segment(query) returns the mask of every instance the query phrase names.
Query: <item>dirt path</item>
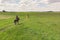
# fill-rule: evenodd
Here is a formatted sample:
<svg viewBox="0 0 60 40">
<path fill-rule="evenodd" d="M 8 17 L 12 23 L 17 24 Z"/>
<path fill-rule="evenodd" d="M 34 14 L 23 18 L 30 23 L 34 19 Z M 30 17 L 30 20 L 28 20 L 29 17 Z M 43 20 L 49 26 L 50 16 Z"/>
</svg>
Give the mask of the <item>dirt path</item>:
<svg viewBox="0 0 60 40">
<path fill-rule="evenodd" d="M 4 26 L 6 27 L 0 28 L 0 32 L 4 32 L 9 29 L 14 28 L 12 27 L 17 26 L 15 25 L 12 23 L 13 24 L 8 24 Z M 27 20 L 20 22 L 20 24 L 18 25 L 20 25 L 26 21 Z"/>
<path fill-rule="evenodd" d="M 0 15 L 0 19 L 8 19 L 12 17 L 10 16 L 4 15 Z"/>
</svg>

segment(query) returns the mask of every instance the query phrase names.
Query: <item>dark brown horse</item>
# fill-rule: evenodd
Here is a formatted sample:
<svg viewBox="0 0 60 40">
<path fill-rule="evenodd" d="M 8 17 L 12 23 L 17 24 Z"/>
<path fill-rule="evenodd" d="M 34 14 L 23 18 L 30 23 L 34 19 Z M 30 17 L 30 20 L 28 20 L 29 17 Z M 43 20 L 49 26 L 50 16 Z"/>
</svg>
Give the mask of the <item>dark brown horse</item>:
<svg viewBox="0 0 60 40">
<path fill-rule="evenodd" d="M 18 22 L 19 25 L 19 20 L 20 20 L 18 16 L 17 15 L 14 21 L 15 26 Z"/>
</svg>

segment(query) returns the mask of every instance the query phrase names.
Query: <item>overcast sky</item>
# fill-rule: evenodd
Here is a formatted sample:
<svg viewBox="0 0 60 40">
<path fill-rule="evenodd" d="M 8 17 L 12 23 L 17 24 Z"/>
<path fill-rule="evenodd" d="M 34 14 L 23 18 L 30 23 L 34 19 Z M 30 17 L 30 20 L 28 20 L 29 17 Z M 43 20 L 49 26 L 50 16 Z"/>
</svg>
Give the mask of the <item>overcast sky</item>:
<svg viewBox="0 0 60 40">
<path fill-rule="evenodd" d="M 59 2 L 60 2 L 60 0 L 49 0 L 50 3 Z"/>
<path fill-rule="evenodd" d="M 50 11 L 48 10 L 53 11 L 60 11 L 60 0 L 0 0 L 0 10 L 15 11 Z"/>
</svg>

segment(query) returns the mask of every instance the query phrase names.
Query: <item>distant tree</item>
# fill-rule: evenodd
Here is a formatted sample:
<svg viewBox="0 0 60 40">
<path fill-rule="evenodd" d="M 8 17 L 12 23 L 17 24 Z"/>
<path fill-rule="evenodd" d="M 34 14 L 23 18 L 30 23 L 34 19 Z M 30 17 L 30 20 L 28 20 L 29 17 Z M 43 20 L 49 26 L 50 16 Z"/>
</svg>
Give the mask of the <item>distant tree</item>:
<svg viewBox="0 0 60 40">
<path fill-rule="evenodd" d="M 47 11 L 50 12 L 54 12 L 52 11 Z"/>
<path fill-rule="evenodd" d="M 2 10 L 2 12 L 7 12 L 4 10 Z"/>
</svg>

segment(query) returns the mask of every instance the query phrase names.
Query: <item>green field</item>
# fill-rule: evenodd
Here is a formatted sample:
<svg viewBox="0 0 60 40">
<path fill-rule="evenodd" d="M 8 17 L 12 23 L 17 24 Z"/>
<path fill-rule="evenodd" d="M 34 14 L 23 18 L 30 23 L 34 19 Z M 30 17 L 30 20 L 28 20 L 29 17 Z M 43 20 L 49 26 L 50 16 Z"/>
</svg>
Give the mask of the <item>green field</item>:
<svg viewBox="0 0 60 40">
<path fill-rule="evenodd" d="M 60 40 L 60 12 L 0 12 L 0 40 Z M 19 24 L 15 25 L 14 26 L 13 20 L 14 20 L 16 15 L 18 15 L 20 19 L 20 20 Z M 27 14 L 29 15 L 29 18 L 26 18 Z"/>
</svg>

